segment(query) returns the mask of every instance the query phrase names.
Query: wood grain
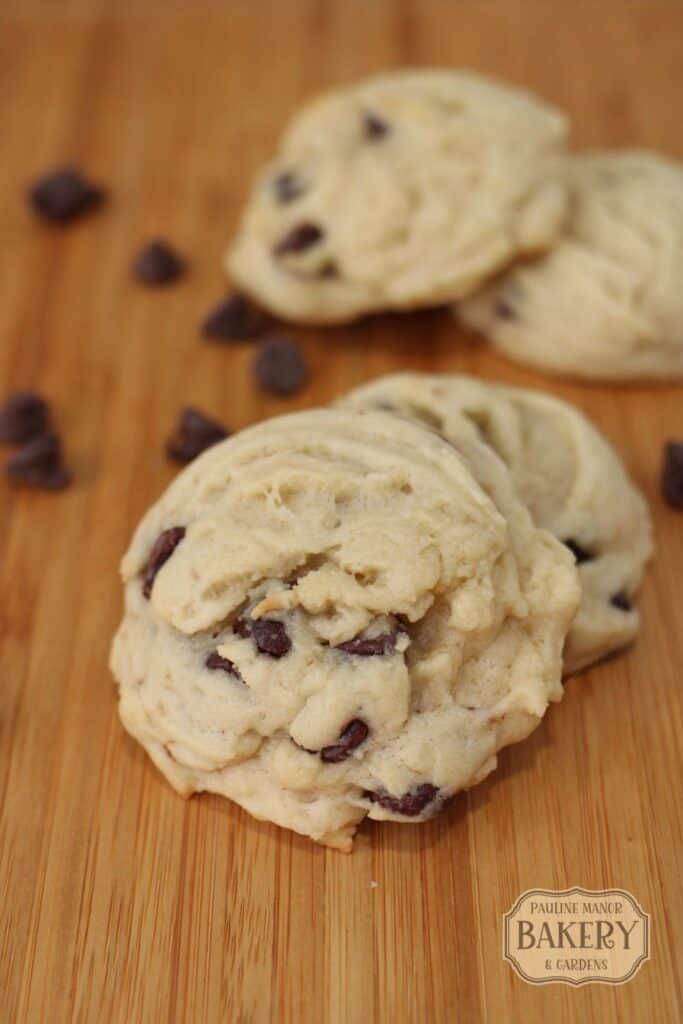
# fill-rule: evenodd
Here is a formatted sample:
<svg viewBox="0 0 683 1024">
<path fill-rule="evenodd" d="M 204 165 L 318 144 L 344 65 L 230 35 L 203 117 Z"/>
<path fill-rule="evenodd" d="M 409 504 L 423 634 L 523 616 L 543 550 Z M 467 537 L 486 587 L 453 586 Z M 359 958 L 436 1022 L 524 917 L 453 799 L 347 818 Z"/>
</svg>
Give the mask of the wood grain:
<svg viewBox="0 0 683 1024">
<path fill-rule="evenodd" d="M 0 277 L 0 394 L 32 385 L 53 401 L 77 484 L 63 495 L 27 493 L 0 483 L 0 1021 L 5 1022 L 363 1022 L 675 1022 L 682 1018 L 681 967 L 683 944 L 681 699 L 683 520 L 658 497 L 658 473 L 662 440 L 683 433 L 680 387 L 599 387 L 557 382 L 501 360 L 438 312 L 318 332 L 297 330 L 311 358 L 309 390 L 289 403 L 260 396 L 248 381 L 249 350 L 202 344 L 196 325 L 225 288 L 218 262 L 253 173 L 270 151 L 285 116 L 310 91 L 381 67 L 408 64 L 466 65 L 527 85 L 571 111 L 579 144 L 648 144 L 683 159 L 680 100 L 683 83 L 683 7 L 679 2 L 436 0 L 265 0 L 213 3 L 4 0 L 0 14 L 0 219 L 3 253 Z M 192 401 L 237 428 L 279 411 L 322 403 L 363 379 L 402 367 L 466 372 L 549 389 L 584 408 L 618 447 L 653 506 L 659 555 L 643 589 L 643 635 L 632 652 L 569 681 L 565 699 L 527 743 L 504 753 L 497 775 L 458 801 L 449 816 L 419 828 L 367 824 L 351 857 L 317 848 L 208 795 L 185 803 L 175 796 L 119 725 L 106 655 L 122 607 L 115 568 L 136 520 L 174 475 L 161 449 L 179 406 Z M 626 987 L 531 987 L 515 977 L 501 958 L 501 915 L 525 888 L 573 886 L 629 888 L 652 915 L 653 958 Z M 50 230 L 34 221 L 21 194 L 34 175 L 67 159 L 79 163 L 112 191 L 102 212 L 65 230 Z M 164 292 L 146 292 L 130 281 L 129 264 L 137 244 L 156 233 L 172 239 L 192 260 L 188 280 Z"/>
</svg>

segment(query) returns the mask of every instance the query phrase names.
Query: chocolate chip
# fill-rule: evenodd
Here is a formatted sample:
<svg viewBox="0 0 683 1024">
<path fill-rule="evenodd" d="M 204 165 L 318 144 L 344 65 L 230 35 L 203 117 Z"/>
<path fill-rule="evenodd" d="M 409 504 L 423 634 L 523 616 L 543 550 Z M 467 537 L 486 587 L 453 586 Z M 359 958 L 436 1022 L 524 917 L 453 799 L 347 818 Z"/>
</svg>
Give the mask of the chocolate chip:
<svg viewBox="0 0 683 1024">
<path fill-rule="evenodd" d="M 632 607 L 631 601 L 628 595 L 625 592 L 621 591 L 611 597 L 610 602 L 612 606 L 622 611 L 627 612 L 631 611 Z"/>
<path fill-rule="evenodd" d="M 152 589 L 156 576 L 162 567 L 171 556 L 176 548 L 184 538 L 186 531 L 185 527 L 172 527 L 162 532 L 156 540 L 151 550 L 147 561 L 142 570 L 142 583 L 143 593 L 146 598 L 150 597 Z"/>
<path fill-rule="evenodd" d="M 39 489 L 56 490 L 65 488 L 71 482 L 71 475 L 62 463 L 61 445 L 58 436 L 49 430 L 31 439 L 6 461 L 5 470 L 7 477 L 14 482 Z"/>
<path fill-rule="evenodd" d="M 260 343 L 253 360 L 252 371 L 257 382 L 265 392 L 280 396 L 289 396 L 300 390 L 308 379 L 308 367 L 303 352 L 297 344 L 288 338 L 279 337 L 267 339 Z"/>
<path fill-rule="evenodd" d="M 291 171 L 285 171 L 276 176 L 272 182 L 272 187 L 276 197 L 280 203 L 288 203 L 298 198 L 305 193 L 306 189 L 305 184 L 300 177 Z"/>
<path fill-rule="evenodd" d="M 360 656 L 373 656 L 393 653 L 396 647 L 397 631 L 370 637 L 358 636 L 335 647 L 335 649 L 350 654 Z"/>
<path fill-rule="evenodd" d="M 513 306 L 507 301 L 503 299 L 499 299 L 496 303 L 494 309 L 494 313 L 498 318 L 506 320 L 516 320 L 518 316 L 517 312 Z"/>
<path fill-rule="evenodd" d="M 661 486 L 663 495 L 668 504 L 674 508 L 683 508 L 683 442 L 668 441 L 664 449 L 664 459 L 661 476 Z"/>
<path fill-rule="evenodd" d="M 279 256 L 298 254 L 305 251 L 320 242 L 324 235 L 323 231 L 317 224 L 310 222 L 303 222 L 289 230 L 276 244 L 273 249 L 274 255 Z"/>
<path fill-rule="evenodd" d="M 316 275 L 319 280 L 330 280 L 339 277 L 339 266 L 332 260 L 328 260 L 321 266 Z"/>
<path fill-rule="evenodd" d="M 181 277 L 185 269 L 185 264 L 174 250 L 162 240 L 154 240 L 143 247 L 137 256 L 133 264 L 133 274 L 139 282 L 148 286 L 156 286 L 170 283 Z"/>
<path fill-rule="evenodd" d="M 100 204 L 105 194 L 102 189 L 89 183 L 76 168 L 63 168 L 48 174 L 31 187 L 29 194 L 30 200 L 36 212 L 44 218 L 52 222 L 63 223 L 73 220 Z"/>
<path fill-rule="evenodd" d="M 249 340 L 263 333 L 267 325 L 267 318 L 263 312 L 240 293 L 234 293 L 213 309 L 206 317 L 201 328 L 202 333 L 205 338 L 217 341 L 224 342 Z"/>
<path fill-rule="evenodd" d="M 389 124 L 376 114 L 372 112 L 366 112 L 364 119 L 364 126 L 365 134 L 368 139 L 377 140 L 385 136 L 389 131 Z"/>
<path fill-rule="evenodd" d="M 233 631 L 242 638 L 249 638 L 251 635 L 251 628 L 254 620 L 247 619 L 240 617 L 233 622 Z"/>
<path fill-rule="evenodd" d="M 363 796 L 372 802 L 376 802 L 389 811 L 407 816 L 417 816 L 434 800 L 438 793 L 438 788 L 430 784 L 421 784 L 402 796 L 398 797 L 390 794 L 385 791 L 364 791 Z"/>
<path fill-rule="evenodd" d="M 231 675 L 240 681 L 244 682 L 240 672 L 231 660 L 223 657 L 215 650 L 210 652 L 205 661 L 205 666 L 211 670 L 221 670 Z"/>
<path fill-rule="evenodd" d="M 366 723 L 360 719 L 353 719 L 346 726 L 341 733 L 337 742 L 321 749 L 320 754 L 321 760 L 327 763 L 338 763 L 346 759 L 351 753 L 355 749 L 364 742 L 370 732 Z"/>
<path fill-rule="evenodd" d="M 229 434 L 220 423 L 206 416 L 197 409 L 190 407 L 186 407 L 181 411 L 175 433 L 168 441 L 166 447 L 167 454 L 176 461 L 183 464 L 188 463 L 208 448 L 225 439 Z"/>
<path fill-rule="evenodd" d="M 284 624 L 280 620 L 262 619 L 250 619 L 238 618 L 233 625 L 233 631 L 243 638 L 252 638 L 258 650 L 262 653 L 278 659 L 287 654 L 291 648 L 292 644 Z"/>
<path fill-rule="evenodd" d="M 581 564 L 585 562 L 593 560 L 595 556 L 590 553 L 577 542 L 570 538 L 563 542 L 566 547 L 574 554 L 577 564 Z"/>
<path fill-rule="evenodd" d="M 29 391 L 20 391 L 9 397 L 0 411 L 0 442 L 19 443 L 24 442 L 37 435 L 46 432 L 49 427 L 49 411 L 46 402 L 38 395 Z"/>
</svg>

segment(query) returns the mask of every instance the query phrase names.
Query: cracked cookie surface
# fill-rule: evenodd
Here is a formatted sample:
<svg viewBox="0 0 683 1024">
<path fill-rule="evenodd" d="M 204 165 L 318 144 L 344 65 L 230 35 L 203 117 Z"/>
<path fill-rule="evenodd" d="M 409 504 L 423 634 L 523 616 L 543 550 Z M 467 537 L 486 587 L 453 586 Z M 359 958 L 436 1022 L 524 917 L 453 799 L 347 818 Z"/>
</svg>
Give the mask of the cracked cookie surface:
<svg viewBox="0 0 683 1024">
<path fill-rule="evenodd" d="M 121 719 L 175 788 L 185 794 L 206 789 L 230 797 L 252 814 L 348 851 L 356 826 L 365 816 L 407 822 L 430 818 L 459 790 L 478 782 L 495 767 L 497 750 L 526 736 L 540 721 L 549 702 L 561 698 L 561 651 L 579 597 L 572 555 L 548 533 L 535 527 L 517 495 L 507 470 L 465 419 L 449 441 L 392 414 L 331 409 L 299 413 L 265 422 L 212 447 L 188 466 L 144 517 L 122 563 L 127 608 L 112 650 L 112 668 L 119 685 Z"/>
<path fill-rule="evenodd" d="M 466 296 L 517 255 L 544 251 L 560 231 L 566 210 L 566 187 L 559 169 L 567 131 L 566 117 L 530 94 L 464 71 L 410 70 L 379 75 L 322 96 L 305 106 L 288 126 L 274 161 L 258 178 L 226 262 L 232 278 L 264 306 L 282 317 L 307 322 L 341 322 L 370 312 L 439 305 Z"/>
<path fill-rule="evenodd" d="M 482 332 L 506 355 L 548 371 L 579 377 L 616 380 L 683 377 L 683 180 L 683 167 L 650 152 L 635 151 L 620 153 L 597 153 L 568 161 L 568 177 L 573 197 L 567 232 L 547 254 L 530 263 L 516 265 L 475 296 L 458 305 L 456 313 L 466 323 Z"/>
<path fill-rule="evenodd" d="M 340 401 L 342 407 L 391 409 L 424 424 L 448 438 L 460 435 L 462 415 L 475 424 L 481 436 L 508 466 L 519 493 L 537 524 L 551 531 L 575 555 L 582 586 L 581 604 L 566 641 L 565 674 L 575 672 L 627 645 L 636 635 L 640 621 L 635 601 L 652 548 L 650 516 L 645 501 L 629 478 L 616 452 L 592 424 L 569 403 L 540 392 L 504 386 L 464 376 L 401 374 L 384 377 L 356 389 Z"/>
</svg>

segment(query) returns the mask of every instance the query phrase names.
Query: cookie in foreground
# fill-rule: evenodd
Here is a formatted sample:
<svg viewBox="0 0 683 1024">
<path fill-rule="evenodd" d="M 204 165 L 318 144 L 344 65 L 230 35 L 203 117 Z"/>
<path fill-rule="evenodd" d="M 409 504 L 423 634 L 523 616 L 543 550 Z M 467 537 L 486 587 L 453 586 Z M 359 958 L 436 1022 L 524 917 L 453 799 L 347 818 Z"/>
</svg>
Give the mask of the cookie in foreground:
<svg viewBox="0 0 683 1024">
<path fill-rule="evenodd" d="M 579 599 L 577 572 L 570 552 L 547 532 L 536 527 L 516 494 L 508 471 L 464 417 L 457 447 L 425 428 L 388 414 L 325 409 L 294 414 L 262 423 L 210 448 L 189 465 L 144 517 L 122 562 L 126 609 L 112 649 L 112 668 L 119 686 L 121 720 L 174 787 L 185 795 L 204 790 L 225 795 L 254 815 L 346 851 L 365 816 L 408 823 L 432 817 L 459 790 L 474 785 L 494 769 L 498 749 L 522 739 L 539 724 L 550 701 L 561 699 L 562 647 Z"/>
<path fill-rule="evenodd" d="M 359 409 L 389 408 L 456 441 L 461 432 L 463 415 L 476 426 L 481 438 L 506 463 L 520 496 L 536 523 L 560 539 L 575 556 L 582 586 L 581 604 L 566 641 L 564 673 L 576 672 L 626 646 L 636 637 L 640 620 L 635 601 L 652 551 L 652 530 L 648 507 L 627 473 L 616 451 L 580 411 L 565 401 L 541 392 L 505 386 L 466 376 L 403 373 L 380 378 L 351 392 L 340 401 L 342 407 Z"/>
</svg>

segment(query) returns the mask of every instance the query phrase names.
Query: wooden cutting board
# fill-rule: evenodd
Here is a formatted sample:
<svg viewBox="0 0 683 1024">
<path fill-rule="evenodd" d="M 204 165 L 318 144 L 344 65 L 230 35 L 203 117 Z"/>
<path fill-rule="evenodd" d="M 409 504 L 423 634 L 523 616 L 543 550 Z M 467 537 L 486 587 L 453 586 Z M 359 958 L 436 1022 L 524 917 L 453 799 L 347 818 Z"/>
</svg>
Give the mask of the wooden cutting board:
<svg viewBox="0 0 683 1024">
<path fill-rule="evenodd" d="M 683 1016 L 680 969 L 683 947 L 681 637 L 683 633 L 683 516 L 666 507 L 657 491 L 662 441 L 683 434 L 681 386 L 606 387 L 565 383 L 513 366 L 458 330 L 445 311 L 328 330 L 293 330 L 309 354 L 313 377 L 305 393 L 287 402 L 261 396 L 249 380 L 249 347 L 225 348 L 200 341 L 197 323 L 225 289 L 218 262 L 254 172 L 270 152 L 286 115 L 313 90 L 386 66 L 466 65 L 527 85 L 570 111 L 579 145 L 649 144 L 682 159 L 683 5 L 663 0 L 542 3 L 487 0 L 259 0 L 212 3 L 5 0 L 0 13 L 0 394 L 29 385 L 51 397 L 75 477 L 73 489 L 61 494 L 26 493 L 0 482 L 0 1018 L 2 1024 L 56 1022 L 399 1022 L 675 1022 Z M 174 476 L 162 446 L 180 406 L 192 402 L 237 429 L 274 413 L 321 404 L 373 375 L 406 367 L 474 374 L 550 390 L 585 409 L 616 445 L 653 506 L 658 553 L 643 590 L 643 634 L 633 651 L 569 681 L 565 698 L 528 742 L 502 754 L 499 771 L 438 820 L 418 828 L 366 823 L 350 857 L 252 819 L 218 797 L 178 798 L 121 728 L 107 662 L 109 641 L 122 610 L 116 566 L 139 515 Z M 652 958 L 632 981 L 621 987 L 531 986 L 502 961 L 502 915 L 525 888 L 626 887 L 652 916 Z M 33 219 L 22 196 L 28 180 L 63 161 L 75 161 L 108 187 L 111 196 L 100 212 L 64 230 L 50 230 Z M 171 239 L 191 261 L 188 278 L 165 291 L 145 291 L 130 280 L 129 263 L 139 243 L 157 234 Z"/>
</svg>

